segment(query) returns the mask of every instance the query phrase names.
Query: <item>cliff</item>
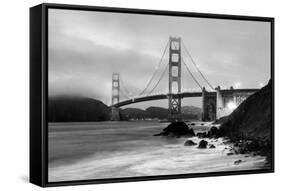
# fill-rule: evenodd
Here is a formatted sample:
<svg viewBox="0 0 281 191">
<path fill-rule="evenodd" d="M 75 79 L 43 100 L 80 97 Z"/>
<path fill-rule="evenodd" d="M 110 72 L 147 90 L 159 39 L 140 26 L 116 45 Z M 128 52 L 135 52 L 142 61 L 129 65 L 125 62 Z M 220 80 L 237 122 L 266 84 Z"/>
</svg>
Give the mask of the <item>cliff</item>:
<svg viewBox="0 0 281 191">
<path fill-rule="evenodd" d="M 251 151 L 255 151 L 259 150 L 263 152 L 270 153 L 271 149 L 272 133 L 272 84 L 271 79 L 268 84 L 259 91 L 252 95 L 247 98 L 237 109 L 232 112 L 222 124 L 220 128 L 220 135 L 229 137 L 233 141 L 250 140 L 251 145 L 247 145 L 247 149 Z"/>
</svg>

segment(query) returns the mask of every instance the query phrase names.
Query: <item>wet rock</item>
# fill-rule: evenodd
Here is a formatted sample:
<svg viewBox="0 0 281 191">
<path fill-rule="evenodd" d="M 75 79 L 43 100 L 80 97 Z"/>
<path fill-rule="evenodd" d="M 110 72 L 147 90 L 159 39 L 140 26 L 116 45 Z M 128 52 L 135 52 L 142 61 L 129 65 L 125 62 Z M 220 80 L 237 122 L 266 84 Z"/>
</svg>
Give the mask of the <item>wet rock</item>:
<svg viewBox="0 0 281 191">
<path fill-rule="evenodd" d="M 184 146 L 193 146 L 198 144 L 196 143 L 191 140 L 187 140 L 184 144 Z"/>
<path fill-rule="evenodd" d="M 212 144 L 208 147 L 211 148 L 217 148 Z"/>
<path fill-rule="evenodd" d="M 158 134 L 154 134 L 153 136 L 162 136 L 162 133 L 156 133 Z"/>
<path fill-rule="evenodd" d="M 234 141 L 235 150 L 237 154 L 245 154 L 253 152 L 261 151 L 262 149 L 262 147 L 260 143 L 256 140 L 239 140 L 241 139 Z"/>
<path fill-rule="evenodd" d="M 233 163 L 236 165 L 237 165 L 241 163 L 242 161 L 243 160 L 238 160 Z"/>
<path fill-rule="evenodd" d="M 211 137 L 218 138 L 219 136 L 219 129 L 217 127 L 213 126 L 212 126 L 208 133 L 208 136 Z"/>
<path fill-rule="evenodd" d="M 190 128 L 183 122 L 171 122 L 161 133 L 153 135 L 156 136 L 166 136 L 181 137 L 190 137 L 195 136 L 195 134 L 192 128 Z"/>
<path fill-rule="evenodd" d="M 195 135 L 199 137 L 197 138 L 208 138 L 208 136 L 206 132 L 199 132 Z"/>
<path fill-rule="evenodd" d="M 199 148 L 207 148 L 208 142 L 204 140 L 201 140 L 199 143 L 198 149 Z"/>
</svg>

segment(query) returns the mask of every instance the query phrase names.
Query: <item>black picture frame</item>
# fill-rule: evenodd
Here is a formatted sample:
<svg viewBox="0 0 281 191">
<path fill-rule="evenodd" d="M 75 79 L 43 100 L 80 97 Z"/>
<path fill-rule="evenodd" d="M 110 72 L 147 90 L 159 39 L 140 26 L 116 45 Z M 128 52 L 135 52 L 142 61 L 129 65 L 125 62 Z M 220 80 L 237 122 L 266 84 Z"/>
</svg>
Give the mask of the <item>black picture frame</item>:
<svg viewBox="0 0 281 191">
<path fill-rule="evenodd" d="M 269 22 L 271 26 L 271 73 L 272 85 L 274 86 L 274 18 L 270 17 L 263 17 L 217 14 L 195 13 L 187 12 L 165 11 L 121 8 L 89 6 L 79 5 L 51 4 L 44 4 L 46 3 L 30 8 L 30 182 L 39 186 L 44 187 L 71 185 L 123 182 L 141 181 L 167 179 L 188 178 L 233 175 L 265 173 L 270 173 L 274 172 L 274 88 L 272 94 L 272 147 L 272 168 L 264 170 L 248 170 L 223 172 L 201 173 L 174 175 L 167 175 L 140 177 L 122 178 L 106 179 L 84 180 L 56 182 L 48 182 L 48 130 L 47 122 L 48 90 L 48 9 L 56 9 L 79 10 L 96 11 L 120 13 L 146 14 L 151 15 L 160 15 L 184 17 L 212 18 L 219 19 L 243 20 L 252 21 L 258 21 Z"/>
</svg>

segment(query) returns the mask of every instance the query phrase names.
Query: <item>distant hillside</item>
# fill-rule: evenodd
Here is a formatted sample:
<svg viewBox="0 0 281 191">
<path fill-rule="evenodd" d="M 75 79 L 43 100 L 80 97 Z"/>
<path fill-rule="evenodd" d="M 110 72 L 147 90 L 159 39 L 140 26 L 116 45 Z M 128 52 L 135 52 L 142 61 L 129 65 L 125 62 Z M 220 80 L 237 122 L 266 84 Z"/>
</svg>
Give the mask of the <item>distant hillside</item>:
<svg viewBox="0 0 281 191">
<path fill-rule="evenodd" d="M 232 139 L 238 139 L 242 138 L 245 139 L 258 140 L 264 145 L 271 144 L 271 129 L 273 121 L 272 120 L 272 84 L 271 79 L 268 84 L 259 91 L 249 97 L 234 111 L 228 117 L 225 122 L 222 123 L 221 128 L 221 133 L 226 136 L 230 137 Z"/>
<path fill-rule="evenodd" d="M 48 99 L 48 121 L 51 122 L 66 122 L 87 121 L 103 121 L 110 120 L 110 108 L 100 101 L 93 99 L 90 98 L 74 97 L 58 96 L 60 97 L 52 97 Z"/>
<path fill-rule="evenodd" d="M 150 118 L 150 116 L 148 112 L 144 110 L 136 108 L 127 108 L 125 109 L 120 109 L 120 116 L 121 120 L 138 119 L 143 119 Z"/>
<path fill-rule="evenodd" d="M 152 106 L 154 107 L 150 107 L 144 110 L 135 108 L 131 108 L 121 109 L 120 112 L 120 116 L 122 120 L 137 119 L 143 119 L 154 118 L 158 119 L 163 120 L 168 118 L 168 109 L 160 107 Z M 184 106 L 182 112 L 183 118 L 186 119 L 196 119 L 194 120 L 200 119 L 201 113 L 201 109 L 193 106 Z"/>
<path fill-rule="evenodd" d="M 200 108 L 193 106 L 185 106 L 183 107 L 182 108 L 182 113 L 183 119 L 200 119 L 201 113 L 201 108 Z M 145 110 L 150 114 L 150 116 L 153 118 L 163 119 L 167 119 L 168 117 L 168 109 L 159 107 L 150 107 Z"/>
<path fill-rule="evenodd" d="M 198 107 L 192 106 L 183 106 L 182 109 L 182 113 L 187 114 L 201 115 L 202 111 L 202 109 Z"/>
<path fill-rule="evenodd" d="M 111 112 L 111 108 L 106 105 L 100 101 L 95 99 L 79 97 L 62 96 L 50 97 L 48 100 L 48 122 L 67 122 L 90 121 L 105 121 L 110 120 Z M 163 120 L 168 118 L 168 109 L 160 107 L 150 107 L 145 110 L 136 108 L 130 108 L 120 109 L 120 120 L 141 119 L 150 119 L 155 118 Z M 183 119 L 198 119 L 198 113 L 201 113 L 201 109 L 191 106 L 183 106 Z"/>
<path fill-rule="evenodd" d="M 201 119 L 202 109 L 198 107 L 192 106 L 183 106 L 182 109 L 183 118 L 186 119 L 199 120 Z"/>
<path fill-rule="evenodd" d="M 162 107 L 158 107 L 152 106 L 154 107 L 149 107 L 145 110 L 135 108 L 131 108 L 121 109 L 120 112 L 120 116 L 122 120 L 135 119 L 145 119 L 149 118 L 154 119 L 154 118 L 162 120 L 167 119 L 168 117 L 169 112 L 168 109 Z M 194 120 L 200 119 L 201 113 L 201 109 L 197 107 L 191 106 L 184 106 L 182 110 L 182 113 L 183 119 L 196 119 Z"/>
<path fill-rule="evenodd" d="M 149 114 L 151 118 L 166 119 L 167 119 L 168 115 L 168 109 L 160 107 L 150 107 L 145 110 L 149 113 Z"/>
</svg>

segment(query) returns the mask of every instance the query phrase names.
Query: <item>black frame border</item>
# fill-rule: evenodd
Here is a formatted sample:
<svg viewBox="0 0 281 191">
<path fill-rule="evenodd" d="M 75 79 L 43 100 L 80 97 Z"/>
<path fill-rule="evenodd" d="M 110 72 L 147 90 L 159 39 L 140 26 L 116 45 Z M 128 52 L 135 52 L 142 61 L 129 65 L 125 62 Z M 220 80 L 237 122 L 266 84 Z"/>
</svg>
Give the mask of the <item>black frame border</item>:
<svg viewBox="0 0 281 191">
<path fill-rule="evenodd" d="M 45 187 L 79 185 L 108 183 L 127 182 L 170 179 L 189 178 L 217 176 L 240 175 L 247 174 L 270 173 L 274 172 L 274 128 L 275 124 L 274 117 L 274 36 L 274 17 L 268 17 L 249 16 L 235 15 L 218 14 L 185 12 L 171 11 L 124 8 L 77 5 L 57 4 L 44 3 L 30 8 L 30 182 L 43 187 Z M 234 171 L 214 172 L 167 175 L 120 178 L 98 179 L 51 182 L 48 181 L 48 124 L 47 120 L 48 92 L 48 9 L 60 9 L 71 10 L 92 11 L 118 13 L 140 14 L 149 15 L 170 16 L 203 18 L 210 19 L 224 19 L 250 21 L 270 22 L 271 31 L 271 76 L 273 88 L 272 91 L 272 127 L 271 131 L 272 141 L 272 150 L 271 169 Z"/>
</svg>

